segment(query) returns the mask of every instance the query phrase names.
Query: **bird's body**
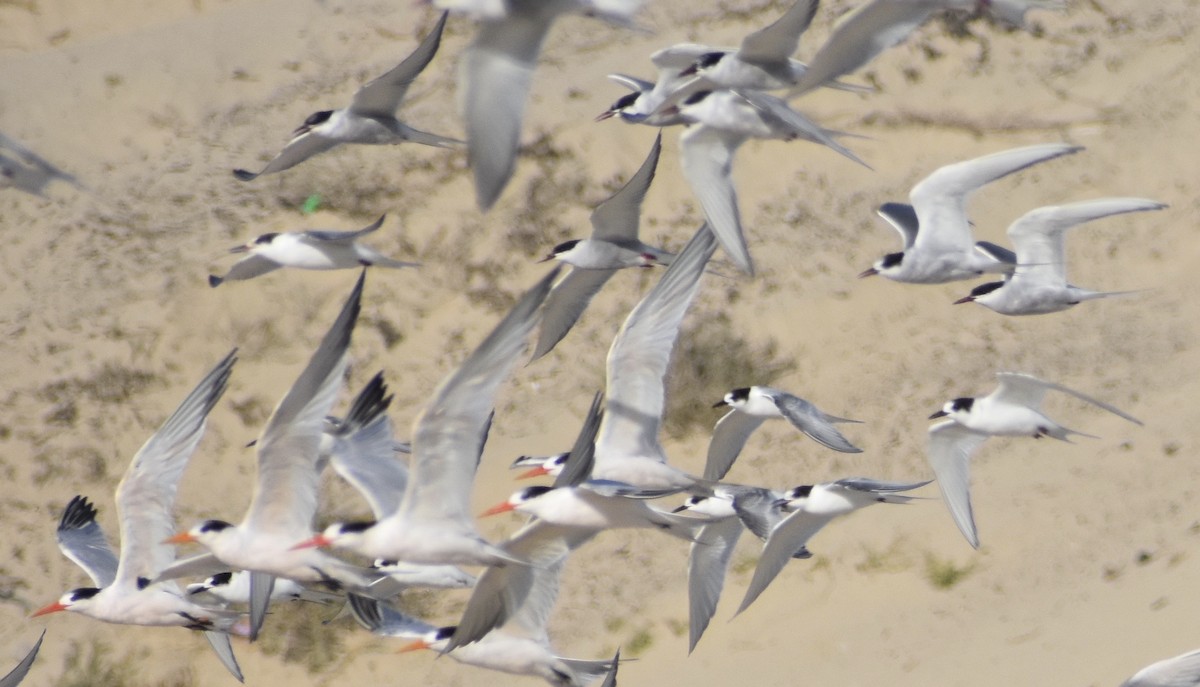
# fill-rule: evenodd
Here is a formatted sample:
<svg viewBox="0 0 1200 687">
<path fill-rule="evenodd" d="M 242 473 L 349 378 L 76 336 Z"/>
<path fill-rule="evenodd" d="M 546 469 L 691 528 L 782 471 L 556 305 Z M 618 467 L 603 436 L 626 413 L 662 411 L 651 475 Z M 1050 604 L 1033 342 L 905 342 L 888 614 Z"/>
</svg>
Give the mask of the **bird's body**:
<svg viewBox="0 0 1200 687">
<path fill-rule="evenodd" d="M 556 268 L 530 289 L 471 355 L 441 383 L 414 424 L 412 454 L 407 485 L 399 506 L 390 515 L 374 521 L 332 524 L 316 537 L 292 542 L 294 550 L 333 546 L 348 549 L 372 558 L 409 563 L 445 565 L 505 565 L 519 561 L 479 536 L 469 512 L 470 491 L 491 420 L 493 398 L 525 347 L 526 339 L 536 323 L 539 310 L 558 272 Z"/>
<path fill-rule="evenodd" d="M 971 545 L 978 549 L 979 539 L 971 506 L 969 467 L 971 457 L 990 435 L 1039 437 L 1046 436 L 1068 442 L 1071 435 L 1092 436 L 1062 426 L 1041 412 L 1041 404 L 1048 389 L 1063 392 L 1139 425 L 1140 421 L 1113 406 L 1061 385 L 1021 373 L 1002 372 L 997 375 L 1000 381 L 998 388 L 987 396 L 958 398 L 948 402 L 929 419 L 949 418 L 930 427 L 928 434 L 928 456 L 944 500 L 957 526 Z"/>
<path fill-rule="evenodd" d="M 783 510 L 790 513 L 772 529 L 738 612 L 744 611 L 752 604 L 784 567 L 806 544 L 809 539 L 835 518 L 877 503 L 905 504 L 915 498 L 898 493 L 923 487 L 930 482 L 904 483 L 886 482 L 863 478 L 848 478 L 829 483 L 797 487 L 785 493 Z"/>
<path fill-rule="evenodd" d="M 856 423 L 857 421 L 826 414 L 809 401 L 781 390 L 763 386 L 754 386 L 731 390 L 715 407 L 729 406 L 731 410 L 716 423 L 709 446 L 705 472 L 706 479 L 718 480 L 724 477 L 741 451 L 749 437 L 767 419 L 785 419 L 804 434 L 826 447 L 839 452 L 857 453 L 862 451 L 853 445 L 834 427 L 834 423 Z"/>
<path fill-rule="evenodd" d="M 1017 256 L 994 244 L 974 241 L 966 211 L 966 203 L 974 192 L 987 184 L 1033 165 L 1083 150 L 1078 146 L 1063 144 L 1044 144 L 1009 150 L 941 167 L 913 187 L 910 194 L 911 206 L 894 203 L 885 204 L 878 211 L 902 236 L 903 251 L 886 255 L 858 276 L 865 277 L 877 274 L 892 280 L 906 283 L 935 284 L 974 278 L 989 272 L 1012 272 Z"/>
<path fill-rule="evenodd" d="M 981 285 L 956 303 L 975 302 L 1001 314 L 1015 316 L 1045 314 L 1065 310 L 1084 301 L 1126 294 L 1131 292 L 1103 292 L 1077 287 L 1066 282 L 1065 232 L 1079 224 L 1119 214 L 1163 209 L 1167 205 L 1152 200 L 1133 198 L 1104 198 L 1065 205 L 1038 208 L 1021 217 L 1008 228 L 1008 235 L 1016 247 L 1017 265 L 1014 273 L 1003 281 Z"/>
<path fill-rule="evenodd" d="M 231 253 L 247 255 L 236 263 L 224 277 L 210 276 L 209 283 L 215 287 L 227 281 L 247 280 L 284 267 L 314 270 L 348 269 L 374 266 L 390 268 L 418 267 L 420 263 L 402 262 L 385 256 L 361 241 L 362 237 L 379 230 L 387 215 L 366 227 L 355 231 L 337 231 L 315 230 L 291 232 L 274 232 L 261 235 L 251 242 L 231 249 Z"/>
</svg>

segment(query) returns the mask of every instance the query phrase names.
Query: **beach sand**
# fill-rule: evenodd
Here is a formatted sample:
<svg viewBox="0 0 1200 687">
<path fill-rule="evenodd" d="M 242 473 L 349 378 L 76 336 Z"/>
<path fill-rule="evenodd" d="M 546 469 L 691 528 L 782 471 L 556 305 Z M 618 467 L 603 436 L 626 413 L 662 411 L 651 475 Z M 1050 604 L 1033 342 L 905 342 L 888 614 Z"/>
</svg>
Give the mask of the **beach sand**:
<svg viewBox="0 0 1200 687">
<path fill-rule="evenodd" d="M 780 423 L 769 423 L 751 439 L 729 479 L 779 488 L 858 475 L 897 480 L 928 480 L 925 418 L 950 398 L 988 393 L 998 370 L 1026 371 L 1101 398 L 1145 421 L 1139 427 L 1060 394 L 1047 399 L 1050 416 L 1099 440 L 991 439 L 973 461 L 973 501 L 983 547 L 976 553 L 961 537 L 931 484 L 913 506 L 878 506 L 833 523 L 810 542 L 815 559 L 791 563 L 749 611 L 730 621 L 752 572 L 759 545 L 744 537 L 712 627 L 687 656 L 686 544 L 654 533 L 605 533 L 570 559 L 550 630 L 563 655 L 599 659 L 624 646 L 621 685 L 1116 685 L 1143 665 L 1200 646 L 1197 449 L 1200 442 L 1200 317 L 1192 282 L 1200 267 L 1197 125 L 1200 8 L 1194 2 L 1107 0 L 1030 13 L 1032 32 L 935 20 L 851 78 L 878 88 L 871 95 L 818 91 L 793 104 L 823 125 L 862 137 L 843 139 L 873 171 L 807 142 L 747 142 L 733 170 L 757 278 L 718 265 L 686 318 L 669 385 L 666 449 L 673 464 L 699 473 L 716 410 L 707 408 L 733 386 L 775 385 L 864 424 L 844 427 L 863 454 L 833 454 Z M 111 538 L 119 534 L 112 494 L 132 455 L 208 368 L 235 345 L 241 361 L 182 482 L 176 519 L 181 528 L 208 516 L 237 521 L 250 499 L 255 460 L 245 447 L 301 369 L 353 284 L 354 272 L 283 272 L 210 290 L 205 277 L 229 268 L 227 249 L 271 230 L 359 228 L 388 213 L 372 245 L 421 269 L 369 272 L 346 399 L 381 368 L 397 398 L 391 414 L 403 439 L 428 396 L 547 267 L 534 262 L 560 241 L 589 233 L 588 212 L 634 172 L 651 146 L 654 129 L 591 120 L 624 92 L 606 73 L 653 76 L 649 53 L 681 40 L 731 45 L 781 12 L 785 2 L 652 2 L 638 17 L 643 33 L 573 16 L 555 24 L 533 83 L 516 176 L 490 214 L 476 211 L 465 153 L 418 146 L 340 148 L 283 173 L 242 184 L 229 170 L 263 165 L 311 111 L 343 106 L 358 86 L 396 64 L 432 26 L 437 14 L 412 2 L 257 0 L 11 0 L 0 4 L 0 129 L 79 178 L 88 190 L 55 184 L 46 199 L 0 190 L 0 332 L 0 476 L 0 672 L 20 658 L 46 627 L 48 636 L 26 684 L 232 685 L 200 637 L 183 631 L 107 626 L 68 613 L 28 621 L 29 613 L 88 580 L 53 544 L 61 508 L 77 492 L 91 497 Z M 1169 210 L 1110 218 L 1072 231 L 1066 247 L 1073 284 L 1138 293 L 1035 318 L 1004 318 L 976 305 L 950 305 L 973 285 L 912 286 L 854 276 L 899 243 L 874 211 L 941 165 L 1019 146 L 1063 140 L 1087 149 L 990 184 L 969 203 L 977 237 L 1007 245 L 1006 225 L 1031 208 L 1106 196 L 1141 196 L 1169 203 Z M 660 273 L 619 273 L 558 348 L 505 383 L 473 496 L 481 510 L 516 489 L 506 466 L 517 454 L 565 451 L 604 375 L 605 352 L 623 319 Z M 259 643 L 234 642 L 249 684 L 516 685 L 536 682 L 395 651 L 344 619 L 323 628 L 324 609 L 275 608 Z M 451 18 L 439 54 L 413 87 L 400 116 L 413 127 L 461 137 L 455 101 L 456 60 L 475 30 L 468 19 Z M 644 203 L 642 239 L 678 251 L 702 216 L 680 172 L 677 131 L 666 131 L 659 173 Z M 329 484 L 319 521 L 364 515 L 367 507 L 344 486 Z M 431 623 L 453 624 L 466 593 L 414 597 Z M 809 58 L 849 3 L 825 2 L 797 55 Z M 480 523 L 493 539 L 517 529 L 518 518 Z M 321 209 L 307 217 L 299 209 L 317 193 Z"/>
</svg>

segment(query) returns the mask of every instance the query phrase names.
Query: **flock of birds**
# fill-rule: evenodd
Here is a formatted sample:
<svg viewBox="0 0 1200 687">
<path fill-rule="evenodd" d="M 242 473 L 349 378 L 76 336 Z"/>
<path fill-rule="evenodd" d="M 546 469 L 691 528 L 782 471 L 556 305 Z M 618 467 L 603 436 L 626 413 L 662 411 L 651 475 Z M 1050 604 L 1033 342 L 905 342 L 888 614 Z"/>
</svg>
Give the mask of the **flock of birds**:
<svg viewBox="0 0 1200 687">
<path fill-rule="evenodd" d="M 343 419 L 330 415 L 344 383 L 368 268 L 416 267 L 384 255 L 364 242 L 386 218 L 357 231 L 270 232 L 231 250 L 245 256 L 209 285 L 256 278 L 280 268 L 364 269 L 342 309 L 256 440 L 257 478 L 251 503 L 240 522 L 210 519 L 176 533 L 173 511 L 179 480 L 236 365 L 236 349 L 215 365 L 135 455 L 116 491 L 121 547 L 115 552 L 96 520 L 97 508 L 83 495 L 69 500 L 56 531 L 59 546 L 96 585 L 74 589 L 32 615 L 71 611 L 109 622 L 201 630 L 229 672 L 242 679 L 229 637 L 258 637 L 271 603 L 294 599 L 345 604 L 362 625 L 378 635 L 408 639 L 405 650 L 429 648 L 467 664 L 546 679 L 552 685 L 616 684 L 619 657 L 592 660 L 557 657 L 546 629 L 570 553 L 607 529 L 650 528 L 689 542 L 689 650 L 695 649 L 716 609 L 735 545 L 745 529 L 765 543 L 737 613 L 749 608 L 791 560 L 810 558 L 809 539 L 839 516 L 879 503 L 908 504 L 929 479 L 895 483 L 858 476 L 779 490 L 724 481 L 742 450 L 762 422 L 781 418 L 830 451 L 860 452 L 838 427 L 858 421 L 829 414 L 804 398 L 765 385 L 731 389 L 714 407 L 729 408 L 714 428 L 702 476 L 671 466 L 660 442 L 665 378 L 682 320 L 718 247 L 747 275 L 755 274 L 730 173 L 737 148 L 751 138 L 811 141 L 865 165 L 829 131 L 791 107 L 790 101 L 819 87 L 866 90 L 841 80 L 945 9 L 978 9 L 1020 26 L 1027 10 L 1059 4 L 1035 0 L 872 0 L 845 16 L 807 65 L 791 57 L 818 8 L 818 0 L 796 0 L 779 19 L 730 48 L 686 43 L 652 54 L 656 80 L 613 74 L 630 92 L 597 118 L 658 127 L 681 126 L 682 167 L 706 220 L 678 255 L 639 241 L 639 209 L 655 174 L 661 150 L 661 133 L 640 169 L 592 214 L 593 234 L 557 245 L 544 259 L 564 262 L 538 281 L 434 393 L 414 425 L 411 444 L 396 441 L 387 412 L 391 399 L 381 372 L 361 390 Z M 284 148 L 259 171 L 234 170 L 239 181 L 281 173 L 339 145 L 411 142 L 453 149 L 463 142 L 412 128 L 395 117 L 408 88 L 435 56 L 449 15 L 457 12 L 477 20 L 479 31 L 461 59 L 462 106 L 478 207 L 485 212 L 499 199 L 514 169 L 526 97 L 542 43 L 556 16 L 578 11 L 632 28 L 639 0 L 432 0 L 445 11 L 409 58 L 358 90 L 348 107 L 309 115 Z M 1013 249 L 973 239 L 965 205 L 972 193 L 994 180 L 1083 149 L 1049 142 L 939 167 L 912 189 L 908 203 L 885 203 L 878 213 L 900 233 L 904 245 L 859 275 L 929 285 L 999 275 L 962 298 L 1004 315 L 1040 315 L 1120 293 L 1077 288 L 1066 279 L 1064 244 L 1067 229 L 1113 215 L 1162 209 L 1164 204 L 1140 198 L 1106 198 L 1031 210 L 1008 227 Z M 492 421 L 494 399 L 538 330 L 532 360 L 545 356 L 567 335 L 594 296 L 618 269 L 665 265 L 664 275 L 627 317 L 607 355 L 605 391 L 597 395 L 572 450 L 555 456 L 521 456 L 522 477 L 554 476 L 552 485 L 524 488 L 483 515 L 515 511 L 531 517 L 517 533 L 498 543 L 481 537 L 469 508 L 473 480 Z M 930 417 L 928 460 L 953 520 L 972 547 L 980 546 L 970 496 L 969 460 L 989 436 L 1047 437 L 1063 441 L 1085 433 L 1063 426 L 1040 411 L 1045 393 L 1056 390 L 1139 424 L 1133 416 L 1089 395 L 1024 373 L 1000 372 L 998 388 L 988 395 L 952 399 Z M 0 182 L 39 195 L 52 180 L 80 183 L 8 137 L 0 136 Z M 336 524 L 314 534 L 320 476 L 327 466 L 363 494 L 373 518 Z M 437 628 L 394 607 L 408 588 L 475 588 L 457 625 Z M 1200 651 L 1147 666 L 1124 685 L 1200 685 Z M 30 668 L 42 640 L 0 685 L 17 685 Z M 206 553 L 176 560 L 175 545 L 200 544 Z M 662 498 L 684 496 L 676 508 L 662 507 Z M 205 578 L 182 589 L 176 579 Z M 483 567 L 477 578 L 459 566 Z"/>
</svg>

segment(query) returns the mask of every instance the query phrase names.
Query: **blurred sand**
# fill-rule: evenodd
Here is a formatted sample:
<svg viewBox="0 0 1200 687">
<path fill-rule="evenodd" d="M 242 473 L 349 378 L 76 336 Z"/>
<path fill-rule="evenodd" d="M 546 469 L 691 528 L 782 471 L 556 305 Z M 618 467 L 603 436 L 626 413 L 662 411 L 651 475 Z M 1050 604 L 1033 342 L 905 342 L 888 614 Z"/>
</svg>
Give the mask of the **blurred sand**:
<svg viewBox="0 0 1200 687">
<path fill-rule="evenodd" d="M 1200 10 L 1194 2 L 1075 1 L 1067 14 L 1036 12 L 1033 35 L 973 22 L 968 38 L 954 39 L 935 21 L 857 76 L 880 87 L 876 95 L 818 92 L 796 104 L 822 124 L 868 137 L 847 141 L 875 172 L 805 143 L 751 142 L 740 151 L 735 171 L 758 279 L 708 278 L 683 334 L 726 326 L 755 351 L 772 344 L 793 370 L 779 378 L 736 380 L 783 387 L 864 424 L 846 430 L 864 454 L 834 454 L 785 428 L 769 425 L 753 439 L 729 478 L 778 487 L 860 474 L 893 479 L 927 479 L 924 418 L 948 398 L 987 392 L 998 369 L 1029 371 L 1100 397 L 1145 420 L 1139 428 L 1067 398 L 1051 398 L 1049 411 L 1066 425 L 1104 438 L 1074 444 L 994 439 L 977 455 L 973 493 L 983 549 L 972 552 L 937 499 L 907 507 L 880 506 L 833 524 L 812 541 L 816 560 L 794 563 L 747 613 L 728 623 L 749 578 L 756 546 L 744 541 L 716 619 L 691 658 L 686 653 L 685 546 L 657 535 L 605 534 L 571 561 L 552 626 L 562 654 L 594 659 L 639 641 L 650 645 L 621 669 L 621 684 L 1115 685 L 1145 664 L 1200 646 L 1197 472 L 1200 310 L 1191 299 L 1200 262 L 1196 152 Z M 544 272 L 534 261 L 554 242 L 588 233 L 587 212 L 638 167 L 655 135 L 651 129 L 590 121 L 623 91 L 603 77 L 613 71 L 650 77 L 649 52 L 677 41 L 729 44 L 778 15 L 783 2 L 651 2 L 639 19 L 654 35 L 619 30 L 580 17 L 556 25 L 535 81 L 523 138 L 534 145 L 492 214 L 475 211 L 463 153 L 416 146 L 341 149 L 248 185 L 228 172 L 265 163 L 309 112 L 343 105 L 355 89 L 406 56 L 436 16 L 410 2 L 259 0 L 12 0 L 0 5 L 0 128 L 85 182 L 90 193 L 59 185 L 44 199 L 0 191 L 2 331 L 0 436 L 3 538 L 0 542 L 0 671 L 19 660 L 44 626 L 48 636 L 27 685 L 58 684 L 70 646 L 98 636 L 138 666 L 135 684 L 233 684 L 199 638 L 184 632 L 111 627 L 66 614 L 28 622 L 27 614 L 87 580 L 53 545 L 61 506 L 76 492 L 91 495 L 112 538 L 117 536 L 112 493 L 132 454 L 208 367 L 234 345 L 242 358 L 181 488 L 179 522 L 240 515 L 249 499 L 254 459 L 243 447 L 299 371 L 354 281 L 353 273 L 283 273 L 210 291 L 204 275 L 228 268 L 225 249 L 267 231 L 312 227 L 352 229 L 390 213 L 374 243 L 388 255 L 425 262 L 421 271 L 372 272 L 354 347 L 353 388 L 383 367 L 398 398 L 393 414 L 403 437 L 432 387 L 476 345 L 514 296 Z M 949 305 L 972 285 L 914 287 L 853 277 L 898 242 L 873 211 L 940 165 L 1020 145 L 1066 140 L 1088 149 L 993 184 L 970 204 L 979 238 L 1005 243 L 1006 224 L 1033 207 L 1111 195 L 1144 196 L 1168 202 L 1169 211 L 1113 218 L 1076 230 L 1068 241 L 1071 281 L 1087 287 L 1146 291 L 1038 318 L 1005 319 L 981 307 Z M 475 494 L 481 508 L 514 489 L 505 467 L 517 453 L 563 451 L 603 376 L 604 355 L 621 320 L 657 275 L 621 274 L 554 354 L 519 372 L 504 389 Z M 342 634 L 341 654 L 316 673 L 257 646 L 236 644 L 248 684 L 537 684 L 393 650 L 355 628 Z M 416 127 L 460 136 L 454 100 L 455 59 L 474 31 L 468 20 L 452 19 L 439 55 L 415 86 L 401 116 Z M 676 250 L 701 217 L 678 170 L 677 133 L 667 132 L 662 162 L 643 214 L 643 238 Z M 673 463 L 699 472 L 707 436 L 698 430 L 666 444 Z M 826 2 L 800 50 L 809 57 L 848 2 Z M 949 590 L 927 579 L 929 561 L 948 561 L 971 572 Z M 359 515 L 366 509 L 343 489 L 333 490 L 326 516 Z M 265 629 L 279 637 L 301 617 L 282 608 Z M 728 389 L 714 379 L 696 390 L 709 405 Z M 460 594 L 429 620 L 452 624 Z M 323 210 L 305 219 L 298 208 L 316 192 Z M 483 524 L 495 538 L 517 527 L 515 521 Z"/>
</svg>

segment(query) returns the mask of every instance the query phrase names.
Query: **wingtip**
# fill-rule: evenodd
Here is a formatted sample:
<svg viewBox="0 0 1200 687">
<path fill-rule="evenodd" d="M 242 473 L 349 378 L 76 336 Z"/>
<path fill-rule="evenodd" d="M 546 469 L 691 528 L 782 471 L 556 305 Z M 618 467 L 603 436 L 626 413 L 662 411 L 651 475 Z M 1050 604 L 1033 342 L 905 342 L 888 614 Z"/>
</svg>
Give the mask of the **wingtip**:
<svg viewBox="0 0 1200 687">
<path fill-rule="evenodd" d="M 216 275 L 208 275 L 208 282 L 211 288 L 215 288 L 222 284 L 224 280 L 223 278 Z"/>
<path fill-rule="evenodd" d="M 254 179 L 259 175 L 240 168 L 237 168 L 232 171 L 234 177 L 241 181 L 250 181 Z"/>
</svg>

